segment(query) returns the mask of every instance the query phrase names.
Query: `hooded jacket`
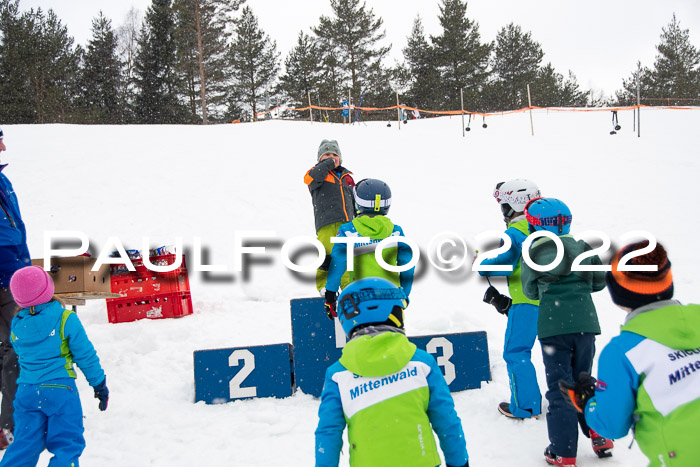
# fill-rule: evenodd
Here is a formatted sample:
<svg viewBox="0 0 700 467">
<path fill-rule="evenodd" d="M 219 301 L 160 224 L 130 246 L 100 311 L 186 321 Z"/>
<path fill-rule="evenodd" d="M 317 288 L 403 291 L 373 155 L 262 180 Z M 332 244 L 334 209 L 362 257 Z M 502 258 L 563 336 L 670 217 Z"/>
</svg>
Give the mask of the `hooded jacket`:
<svg viewBox="0 0 700 467">
<path fill-rule="evenodd" d="M 343 350 L 342 358 L 327 370 L 319 410 L 319 423 L 316 432 L 316 467 L 337 466 L 342 445 L 342 434 L 347 422 L 351 467 L 376 466 L 435 467 L 441 463 L 432 431 L 436 431 L 447 465 L 464 465 L 469 460 L 463 430 L 447 385 L 435 360 L 431 355 L 415 347 L 403 334 L 396 332 L 385 332 L 373 335 L 364 335 L 351 339 Z"/>
<path fill-rule="evenodd" d="M 700 461 L 700 437 L 697 430 L 700 425 L 700 305 L 682 305 L 674 300 L 664 300 L 639 308 L 629 314 L 619 336 L 613 338 L 600 355 L 598 366 L 598 380 L 595 395 L 587 404 L 585 414 L 588 425 L 604 437 L 623 438 L 632 426 L 641 451 L 648 457 L 651 466 L 697 466 Z"/>
<path fill-rule="evenodd" d="M 20 374 L 17 383 L 38 384 L 65 377 L 77 378 L 73 366 L 75 362 L 84 374 L 89 384 L 94 387 L 104 381 L 105 377 L 95 350 L 75 312 L 63 309 L 59 301 L 53 300 L 47 303 L 23 309 L 16 315 L 11 324 L 11 336 L 12 344 L 19 358 Z"/>
<path fill-rule="evenodd" d="M 22 219 L 16 194 L 10 181 L 4 174 L 0 173 L 0 287 L 7 287 L 14 272 L 31 264 L 31 261 L 26 242 L 26 229 Z M 8 335 L 0 336 L 0 339 L 4 341 Z M 6 164 L 0 166 L 0 172 L 5 168 Z"/>
<path fill-rule="evenodd" d="M 304 181 L 310 192 L 314 210 L 315 226 L 317 233 L 323 226 L 339 222 L 348 222 L 353 219 L 355 211 L 353 192 L 354 181 L 351 172 L 342 166 L 335 168 L 335 162 L 331 159 L 327 159 L 318 163 L 305 174 Z"/>
<path fill-rule="evenodd" d="M 591 250 L 590 246 L 582 240 L 575 240 L 570 234 L 558 236 L 563 245 L 563 257 L 560 263 L 548 271 L 535 271 L 523 261 L 522 268 L 522 283 L 525 296 L 534 300 L 539 299 L 538 334 L 540 339 L 553 336 L 575 333 L 589 333 L 600 334 L 600 328 L 591 293 L 605 289 L 605 273 L 601 271 L 571 271 L 573 262 L 581 255 Z M 543 237 L 535 241 L 530 248 L 529 253 L 533 262 L 540 265 L 550 265 L 556 258 L 558 249 L 553 240 Z M 581 266 L 601 265 L 600 259 L 596 254 L 581 260 Z"/>
<path fill-rule="evenodd" d="M 362 215 L 343 225 L 339 229 L 337 237 L 359 237 L 370 238 L 369 242 L 361 243 L 356 243 L 353 249 L 354 258 L 353 265 L 353 275 L 355 280 L 367 277 L 379 277 L 384 278 L 403 288 L 408 296 L 411 291 L 415 267 L 399 273 L 386 270 L 379 265 L 375 258 L 375 251 L 378 244 L 383 240 L 391 236 L 400 237 L 404 236 L 402 228 L 392 223 L 390 219 L 381 215 L 372 216 Z M 347 268 L 347 244 L 337 243 L 333 246 L 326 287 L 327 291 L 338 291 L 341 279 Z M 382 256 L 386 263 L 393 266 L 400 266 L 408 264 L 412 259 L 411 247 L 403 242 L 383 249 Z"/>
</svg>

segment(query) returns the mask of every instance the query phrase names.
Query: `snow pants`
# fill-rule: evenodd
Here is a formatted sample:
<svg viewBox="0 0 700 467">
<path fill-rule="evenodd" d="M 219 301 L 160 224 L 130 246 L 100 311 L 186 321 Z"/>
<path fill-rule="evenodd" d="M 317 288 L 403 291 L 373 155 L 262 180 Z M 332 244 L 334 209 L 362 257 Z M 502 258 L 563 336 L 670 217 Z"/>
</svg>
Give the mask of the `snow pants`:
<svg viewBox="0 0 700 467">
<path fill-rule="evenodd" d="M 2 287 L 0 290 L 0 390 L 2 394 L 2 403 L 0 409 L 0 429 L 6 428 L 14 432 L 13 403 L 17 387 L 17 380 L 19 372 L 18 358 L 10 342 L 10 324 L 12 320 L 19 308 L 14 301 L 13 297 L 8 287 Z"/>
<path fill-rule="evenodd" d="M 15 399 L 15 424 L 14 441 L 8 448 L 0 462 L 0 467 L 35 467 L 42 452 L 46 449 L 53 454 L 48 467 L 79 467 L 79 458 L 85 447 L 82 407 L 74 378 L 62 378 L 39 384 L 19 384 Z"/>
<path fill-rule="evenodd" d="M 539 307 L 531 304 L 515 304 L 509 309 L 503 357 L 507 365 L 511 391 L 510 410 L 515 417 L 527 418 L 541 413 L 541 395 L 537 380 L 535 369 L 531 360 L 531 351 L 537 336 L 537 326 Z"/>
<path fill-rule="evenodd" d="M 316 275 L 316 287 L 319 292 L 324 289 L 327 281 L 328 271 L 329 265 L 330 265 L 332 248 L 334 244 L 330 242 L 330 239 L 336 235 L 340 226 L 344 224 L 344 222 L 337 222 L 325 226 L 318 230 L 317 234 L 317 238 L 324 246 L 326 254 L 326 258 L 322 266 L 318 268 Z M 346 271 L 341 278 L 341 289 L 345 288 L 350 283 L 350 272 Z"/>
<path fill-rule="evenodd" d="M 562 379 L 571 383 L 577 380 L 580 372 L 591 372 L 595 350 L 595 335 L 591 333 L 577 333 L 549 337 L 540 339 L 548 387 L 546 395 L 549 405 L 547 416 L 547 424 L 551 451 L 558 456 L 567 457 L 576 457 L 577 451 L 579 425 L 587 438 L 589 435 L 589 430 L 584 417 L 565 401 L 559 389 L 558 382 Z"/>
</svg>

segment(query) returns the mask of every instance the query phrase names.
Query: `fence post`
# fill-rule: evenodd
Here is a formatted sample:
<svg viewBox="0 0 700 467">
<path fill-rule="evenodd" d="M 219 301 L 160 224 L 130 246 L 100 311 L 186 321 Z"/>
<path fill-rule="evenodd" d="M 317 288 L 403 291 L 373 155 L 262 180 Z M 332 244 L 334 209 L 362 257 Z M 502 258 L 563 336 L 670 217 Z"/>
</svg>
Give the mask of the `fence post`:
<svg viewBox="0 0 700 467">
<path fill-rule="evenodd" d="M 640 73 L 638 71 L 637 80 L 637 129 L 638 137 L 640 137 L 640 129 L 641 125 L 640 116 L 640 110 L 641 106 L 640 101 L 640 90 L 641 86 L 640 81 L 640 76 L 639 78 Z"/>
<path fill-rule="evenodd" d="M 465 132 L 464 115 L 464 111 L 463 92 L 463 88 L 460 89 L 461 103 L 461 113 L 462 125 L 462 129 L 463 137 L 465 137 Z"/>
<path fill-rule="evenodd" d="M 401 109 L 399 106 L 399 94 L 397 90 L 396 92 L 397 111 L 398 125 L 398 130 L 400 130 L 401 122 Z"/>
<path fill-rule="evenodd" d="M 527 84 L 527 88 L 528 100 L 529 110 L 531 125 L 531 131 L 533 137 L 534 135 L 534 126 L 532 112 L 532 106 L 530 90 L 529 84 Z"/>
<path fill-rule="evenodd" d="M 311 124 L 313 122 L 312 117 L 312 111 L 311 104 L 310 91 L 307 92 L 308 97 L 309 113 L 309 120 Z"/>
</svg>

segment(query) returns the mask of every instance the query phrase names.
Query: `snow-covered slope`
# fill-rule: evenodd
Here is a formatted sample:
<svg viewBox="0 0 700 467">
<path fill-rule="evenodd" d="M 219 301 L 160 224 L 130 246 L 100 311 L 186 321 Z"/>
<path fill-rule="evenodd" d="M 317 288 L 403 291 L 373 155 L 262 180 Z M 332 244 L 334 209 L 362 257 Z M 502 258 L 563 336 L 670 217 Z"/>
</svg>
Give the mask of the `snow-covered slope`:
<svg viewBox="0 0 700 467">
<path fill-rule="evenodd" d="M 258 399 L 213 406 L 194 404 L 193 350 L 291 342 L 289 299 L 315 295 L 313 280 L 299 280 L 282 265 L 278 249 L 270 249 L 272 263 L 254 266 L 249 280 L 233 272 L 233 231 L 273 230 L 281 240 L 314 233 L 312 206 L 302 175 L 315 163 L 317 146 L 322 138 L 338 139 L 346 166 L 354 172 L 356 181 L 369 176 L 389 182 L 395 200 L 389 216 L 425 251 L 432 237 L 447 230 L 462 235 L 473 252 L 477 233 L 504 229 L 499 210 L 491 195 L 495 183 L 516 177 L 536 180 L 545 195 L 563 199 L 574 212 L 573 232 L 603 230 L 618 247 L 625 232 L 647 230 L 667 247 L 673 266 L 677 299 L 694 302 L 699 284 L 695 271 L 699 258 L 694 235 L 700 227 L 695 205 L 697 180 L 700 173 L 696 139 L 700 110 L 642 110 L 642 139 L 632 131 L 632 112 L 620 113 L 621 132 L 611 137 L 610 113 L 534 112 L 535 137 L 531 136 L 528 114 L 490 117 L 484 130 L 479 119 L 463 139 L 460 117 L 425 119 L 387 128 L 385 122 L 349 126 L 276 121 L 222 126 L 3 126 L 8 152 L 1 155 L 21 203 L 33 258 L 42 257 L 45 231 L 76 230 L 87 233 L 95 256 L 111 237 L 118 237 L 127 248 L 141 248 L 142 237 L 149 237 L 151 246 L 172 245 L 179 236 L 190 249 L 198 236 L 209 253 L 209 263 L 226 265 L 230 272 L 206 277 L 201 273 L 190 272 L 195 315 L 181 319 L 108 324 L 104 301 L 90 303 L 78 311 L 101 358 L 111 391 L 109 410 L 101 414 L 82 375 L 78 381 L 84 408 L 87 446 L 81 461 L 85 466 L 222 466 L 313 465 L 317 401 L 302 393 L 286 399 Z M 506 320 L 480 300 L 487 285 L 466 267 L 455 273 L 438 273 L 423 256 L 407 313 L 407 329 L 411 335 L 487 330 L 493 381 L 479 389 L 454 394 L 467 438 L 471 465 L 541 466 L 547 439 L 545 419 L 519 422 L 502 418 L 495 407 L 509 395 L 505 365 L 501 357 Z M 635 466 L 647 463 L 630 436 L 618 442 L 613 459 L 597 461 L 585 438 L 580 440 L 579 465 Z M 617 332 L 624 316 L 604 291 L 594 296 L 603 331 L 597 342 L 599 351 Z M 546 386 L 538 343 L 532 352 L 542 389 Z"/>
</svg>

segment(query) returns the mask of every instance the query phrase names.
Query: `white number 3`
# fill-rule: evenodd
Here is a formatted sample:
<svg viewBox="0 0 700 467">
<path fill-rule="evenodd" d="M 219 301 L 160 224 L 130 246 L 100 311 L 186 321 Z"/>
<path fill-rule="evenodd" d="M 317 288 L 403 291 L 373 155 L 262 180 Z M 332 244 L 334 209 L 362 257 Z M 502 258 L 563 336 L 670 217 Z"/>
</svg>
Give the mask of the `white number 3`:
<svg viewBox="0 0 700 467">
<path fill-rule="evenodd" d="M 453 363 L 449 361 L 450 357 L 453 356 L 453 346 L 450 341 L 443 337 L 435 338 L 430 340 L 426 347 L 426 351 L 431 354 L 436 354 L 438 348 L 442 348 L 442 355 L 436 358 L 438 366 L 442 366 L 444 369 L 444 373 L 445 379 L 448 385 L 454 381 L 456 377 L 455 367 Z"/>
</svg>

